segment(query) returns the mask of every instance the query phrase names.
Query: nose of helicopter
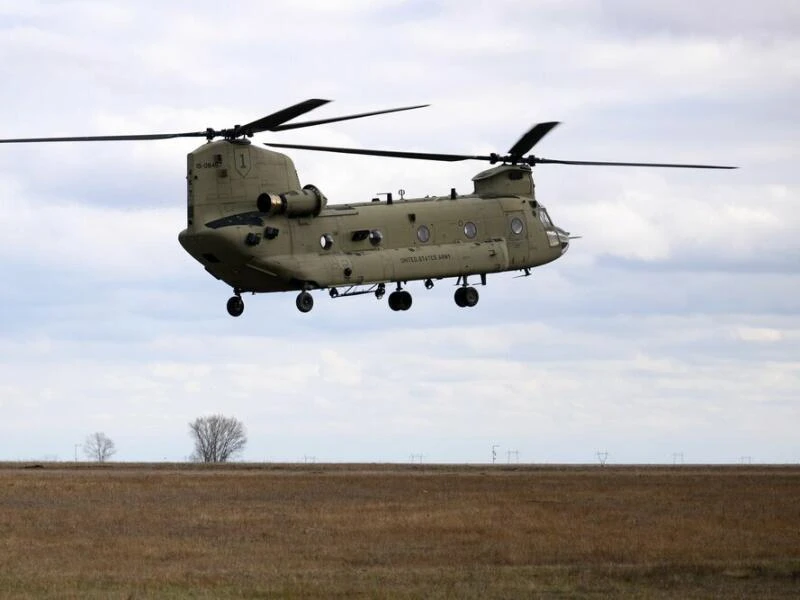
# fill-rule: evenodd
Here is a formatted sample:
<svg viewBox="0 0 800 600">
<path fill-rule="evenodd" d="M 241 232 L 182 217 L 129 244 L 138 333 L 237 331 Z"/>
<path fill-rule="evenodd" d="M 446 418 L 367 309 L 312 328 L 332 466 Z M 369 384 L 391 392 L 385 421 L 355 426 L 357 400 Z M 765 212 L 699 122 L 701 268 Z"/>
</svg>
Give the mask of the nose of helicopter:
<svg viewBox="0 0 800 600">
<path fill-rule="evenodd" d="M 562 256 L 569 248 L 570 240 L 572 238 L 568 232 L 560 228 L 556 227 L 556 230 L 561 249 Z"/>
</svg>

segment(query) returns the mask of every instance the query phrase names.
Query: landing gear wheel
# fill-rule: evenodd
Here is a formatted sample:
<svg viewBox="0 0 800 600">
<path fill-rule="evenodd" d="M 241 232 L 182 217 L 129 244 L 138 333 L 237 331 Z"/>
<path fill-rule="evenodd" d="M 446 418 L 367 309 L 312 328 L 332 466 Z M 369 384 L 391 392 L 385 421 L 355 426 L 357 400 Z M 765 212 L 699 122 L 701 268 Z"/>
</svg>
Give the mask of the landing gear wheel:
<svg viewBox="0 0 800 600">
<path fill-rule="evenodd" d="M 405 311 L 409 310 L 413 302 L 412 297 L 408 291 L 402 291 L 401 294 L 402 301 L 401 310 Z"/>
<path fill-rule="evenodd" d="M 233 317 L 240 317 L 244 310 L 244 303 L 240 296 L 236 295 L 230 298 L 227 302 L 227 310 L 229 314 Z"/>
<path fill-rule="evenodd" d="M 461 287 L 457 289 L 454 295 L 455 303 L 460 307 L 473 307 L 479 302 L 479 292 L 473 287 L 470 286 L 466 287 Z"/>
<path fill-rule="evenodd" d="M 304 291 L 299 293 L 296 299 L 296 305 L 299 311 L 303 313 L 307 313 L 312 310 L 314 304 L 314 300 L 312 295 L 308 291 Z"/>
<path fill-rule="evenodd" d="M 463 288 L 464 292 L 463 296 L 466 307 L 474 307 L 478 303 L 479 299 L 479 294 L 476 288 L 470 286 Z"/>
<path fill-rule="evenodd" d="M 411 306 L 413 301 L 409 292 L 400 290 L 391 293 L 388 300 L 389 306 L 393 311 L 407 311 Z"/>
<path fill-rule="evenodd" d="M 399 292 L 392 292 L 389 296 L 388 300 L 388 304 L 391 310 L 396 311 L 401 310 L 399 296 Z"/>
</svg>

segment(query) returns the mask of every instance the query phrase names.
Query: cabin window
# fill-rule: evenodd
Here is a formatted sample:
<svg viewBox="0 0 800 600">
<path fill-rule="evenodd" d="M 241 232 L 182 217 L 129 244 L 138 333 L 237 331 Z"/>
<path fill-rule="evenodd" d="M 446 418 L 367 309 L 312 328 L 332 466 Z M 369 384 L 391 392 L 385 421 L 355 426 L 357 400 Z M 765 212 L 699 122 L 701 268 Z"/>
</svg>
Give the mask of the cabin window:
<svg viewBox="0 0 800 600">
<path fill-rule="evenodd" d="M 430 239 L 430 232 L 429 228 L 425 225 L 420 225 L 417 229 L 417 237 L 419 241 L 423 243 L 427 243 Z"/>
<path fill-rule="evenodd" d="M 522 220 L 518 217 L 513 217 L 510 223 L 511 230 L 514 235 L 518 235 L 522 233 L 524 228 L 524 224 Z"/>
<path fill-rule="evenodd" d="M 320 238 L 319 242 L 322 249 L 327 250 L 331 249 L 333 245 L 333 238 L 331 234 L 325 232 Z"/>
<path fill-rule="evenodd" d="M 474 239 L 477 234 L 477 226 L 472 222 L 465 222 L 463 230 L 465 236 L 469 239 Z"/>
<path fill-rule="evenodd" d="M 545 209 L 540 207 L 539 212 L 539 218 L 542 223 L 546 229 L 552 229 L 553 225 Z"/>
</svg>

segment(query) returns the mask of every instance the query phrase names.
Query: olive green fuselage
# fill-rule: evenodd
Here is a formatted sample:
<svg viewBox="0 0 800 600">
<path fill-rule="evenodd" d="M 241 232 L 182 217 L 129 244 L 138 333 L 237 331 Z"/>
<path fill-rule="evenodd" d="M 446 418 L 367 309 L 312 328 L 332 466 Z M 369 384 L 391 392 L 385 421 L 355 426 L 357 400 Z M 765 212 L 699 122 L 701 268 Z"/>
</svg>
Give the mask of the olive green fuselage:
<svg viewBox="0 0 800 600">
<path fill-rule="evenodd" d="M 374 201 L 329 205 L 326 198 L 313 186 L 301 187 L 293 162 L 285 155 L 240 142 L 208 142 L 187 156 L 187 228 L 179 235 L 180 244 L 214 276 L 240 292 L 272 292 L 466 276 L 532 268 L 558 259 L 568 248 L 568 235 L 553 225 L 544 209 L 536 200 L 529 166 L 502 165 L 476 175 L 474 194 Z"/>
</svg>

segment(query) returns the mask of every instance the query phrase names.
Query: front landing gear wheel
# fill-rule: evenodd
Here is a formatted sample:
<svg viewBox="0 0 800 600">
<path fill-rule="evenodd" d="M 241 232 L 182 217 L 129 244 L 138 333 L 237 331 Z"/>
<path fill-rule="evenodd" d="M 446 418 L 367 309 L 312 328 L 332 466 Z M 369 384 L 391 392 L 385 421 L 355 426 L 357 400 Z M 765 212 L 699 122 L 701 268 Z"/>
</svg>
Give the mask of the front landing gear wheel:
<svg viewBox="0 0 800 600">
<path fill-rule="evenodd" d="M 308 291 L 304 291 L 299 293 L 296 299 L 296 305 L 299 311 L 303 313 L 307 313 L 312 310 L 314 304 L 314 300 L 312 295 Z"/>
<path fill-rule="evenodd" d="M 463 296 L 466 307 L 474 307 L 478 303 L 479 299 L 479 294 L 476 288 L 470 286 L 465 288 L 464 289 L 464 296 Z"/>
<path fill-rule="evenodd" d="M 240 296 L 236 295 L 230 298 L 227 302 L 227 310 L 229 314 L 233 317 L 240 317 L 244 310 L 244 303 Z"/>
<path fill-rule="evenodd" d="M 457 289 L 454 295 L 455 303 L 460 307 L 473 307 L 479 302 L 479 296 L 478 291 L 473 287 L 469 286 L 467 287 L 461 287 Z"/>
</svg>

